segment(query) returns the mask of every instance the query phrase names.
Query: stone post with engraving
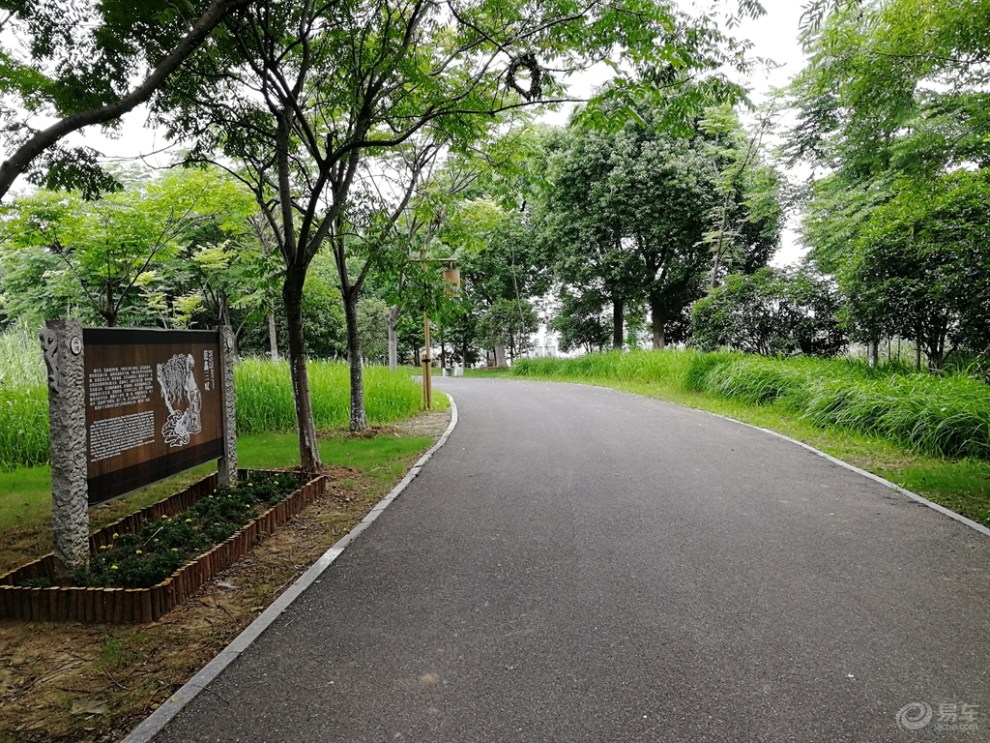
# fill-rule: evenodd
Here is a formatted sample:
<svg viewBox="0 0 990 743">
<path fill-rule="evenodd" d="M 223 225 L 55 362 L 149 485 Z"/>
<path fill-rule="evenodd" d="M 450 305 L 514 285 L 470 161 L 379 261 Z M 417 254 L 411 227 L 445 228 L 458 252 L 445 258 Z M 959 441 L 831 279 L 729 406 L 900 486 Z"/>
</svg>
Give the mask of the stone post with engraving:
<svg viewBox="0 0 990 743">
<path fill-rule="evenodd" d="M 83 332 L 80 323 L 72 321 L 50 321 L 40 334 L 48 375 L 53 514 L 54 552 L 56 575 L 60 577 L 71 573 L 75 568 L 89 564 L 88 530 L 87 456 L 83 343 Z"/>
<path fill-rule="evenodd" d="M 218 461 L 218 482 L 220 486 L 225 487 L 236 484 L 237 480 L 236 417 L 236 410 L 233 365 L 235 345 L 234 334 L 228 326 L 221 326 L 219 330 L 220 336 L 220 372 L 222 384 L 224 454 Z"/>
</svg>

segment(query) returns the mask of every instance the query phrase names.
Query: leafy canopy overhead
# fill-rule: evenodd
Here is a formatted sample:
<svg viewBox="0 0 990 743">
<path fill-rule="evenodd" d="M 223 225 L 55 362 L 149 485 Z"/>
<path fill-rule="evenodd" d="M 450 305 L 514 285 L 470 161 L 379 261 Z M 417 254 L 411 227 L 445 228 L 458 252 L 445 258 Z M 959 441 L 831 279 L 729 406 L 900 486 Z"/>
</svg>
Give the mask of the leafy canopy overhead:
<svg viewBox="0 0 990 743">
<path fill-rule="evenodd" d="M 0 199 L 6 194 L 18 176 L 26 172 L 32 182 L 52 187 L 79 188 L 89 199 L 101 192 L 118 189 L 121 185 L 98 163 L 98 153 L 88 146 L 68 146 L 63 141 L 67 135 L 94 124 L 113 126 L 122 115 L 148 100 L 203 42 L 233 9 L 245 6 L 253 0 L 183 0 L 165 3 L 151 3 L 114 0 L 59 2 L 44 0 L 1 0 L 0 5 L 0 32 L 5 40 L 0 53 L 0 127 L 4 132 L 0 170 Z"/>
</svg>

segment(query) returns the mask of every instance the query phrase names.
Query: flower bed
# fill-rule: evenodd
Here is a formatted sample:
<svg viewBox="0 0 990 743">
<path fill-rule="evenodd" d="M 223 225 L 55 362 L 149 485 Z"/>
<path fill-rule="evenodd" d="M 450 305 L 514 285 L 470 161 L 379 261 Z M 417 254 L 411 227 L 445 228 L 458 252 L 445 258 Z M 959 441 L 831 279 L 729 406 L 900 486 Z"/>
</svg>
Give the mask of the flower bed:
<svg viewBox="0 0 990 743">
<path fill-rule="evenodd" d="M 304 483 L 295 472 L 240 472 L 241 484 L 233 489 L 218 489 L 214 474 L 183 491 L 104 528 L 90 536 L 91 561 L 89 568 L 72 576 L 66 584 L 52 586 L 54 562 L 51 554 L 0 577 L 0 618 L 122 623 L 154 621 L 195 592 L 201 585 L 242 557 L 257 541 L 289 520 L 325 491 L 325 480 L 322 475 Z"/>
</svg>

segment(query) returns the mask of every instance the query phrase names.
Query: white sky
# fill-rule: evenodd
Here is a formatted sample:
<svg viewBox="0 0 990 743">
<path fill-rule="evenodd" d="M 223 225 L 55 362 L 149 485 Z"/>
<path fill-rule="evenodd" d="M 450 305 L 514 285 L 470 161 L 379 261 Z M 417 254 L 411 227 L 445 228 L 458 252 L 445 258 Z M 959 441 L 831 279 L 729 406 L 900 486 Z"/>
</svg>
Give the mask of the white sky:
<svg viewBox="0 0 990 743">
<path fill-rule="evenodd" d="M 753 101 L 758 104 L 764 101 L 772 89 L 784 87 L 804 66 L 804 55 L 798 40 L 799 22 L 803 3 L 798 0 L 761 0 L 767 12 L 761 19 L 747 21 L 742 25 L 739 35 L 754 41 L 754 54 L 773 59 L 780 67 L 754 74 L 750 81 Z M 771 264 L 778 266 L 791 264 L 799 260 L 808 250 L 798 242 L 797 226 L 800 214 L 791 213 L 782 235 L 781 247 Z M 787 177 L 796 180 L 806 180 L 810 174 L 810 169 L 800 167 L 784 171 Z M 794 119 L 785 115 L 784 122 Z"/>
<path fill-rule="evenodd" d="M 802 67 L 803 57 L 797 38 L 802 1 L 798 0 L 761 0 L 768 13 L 758 20 L 747 20 L 734 34 L 754 42 L 753 55 L 772 59 L 780 65 L 777 69 L 755 71 L 748 82 L 753 102 L 758 104 L 766 99 L 771 89 L 785 85 Z M 153 167 L 164 167 L 175 160 L 175 150 L 152 154 L 170 145 L 162 134 L 146 127 L 147 112 L 143 109 L 137 109 L 124 117 L 118 136 L 109 135 L 98 127 L 91 127 L 74 141 L 83 141 L 109 158 L 131 161 L 142 156 L 145 163 Z M 788 226 L 784 232 L 781 249 L 772 262 L 776 265 L 785 265 L 797 261 L 806 250 L 798 244 L 795 230 L 797 215 L 791 215 Z M 592 75 L 574 85 L 587 89 L 605 79 L 599 75 Z M 552 114 L 545 117 L 553 123 L 561 124 L 566 121 L 566 114 Z M 798 169 L 787 173 L 790 178 L 801 179 L 807 178 L 807 170 Z M 694 4 L 693 0 L 677 0 L 687 11 Z M 22 190 L 25 184 L 19 181 L 18 185 Z"/>
</svg>

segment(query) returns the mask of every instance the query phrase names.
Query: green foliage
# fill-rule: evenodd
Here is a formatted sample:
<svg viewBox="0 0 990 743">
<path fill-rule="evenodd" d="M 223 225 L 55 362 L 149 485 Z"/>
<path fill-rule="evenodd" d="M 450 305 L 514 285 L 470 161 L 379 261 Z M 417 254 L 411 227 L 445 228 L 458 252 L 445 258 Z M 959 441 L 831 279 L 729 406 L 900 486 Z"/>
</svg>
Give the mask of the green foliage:
<svg viewBox="0 0 990 743">
<path fill-rule="evenodd" d="M 795 155 L 810 156 L 828 165 L 840 166 L 843 175 L 856 179 L 873 177 L 889 170 L 924 179 L 986 156 L 988 126 L 983 68 L 990 57 L 987 31 L 990 6 L 985 0 L 960 4 L 952 0 L 894 0 L 875 4 L 841 3 L 818 30 L 807 35 L 809 63 L 796 82 L 795 91 L 803 117 L 793 134 L 791 149 Z"/>
<path fill-rule="evenodd" d="M 295 429 L 296 421 L 288 363 L 246 359 L 235 367 L 237 399 L 237 425 L 239 433 L 247 434 L 264 431 L 286 431 Z M 415 414 L 421 404 L 421 388 L 403 372 L 390 372 L 387 368 L 371 366 L 364 369 L 365 379 L 366 411 L 371 424 L 390 423 Z M 345 363 L 311 361 L 309 371 L 316 427 L 327 429 L 346 429 L 349 421 L 349 371 Z"/>
<path fill-rule="evenodd" d="M 646 305 L 650 312 L 656 346 L 677 333 L 684 308 L 700 295 L 715 253 L 722 265 L 748 271 L 765 264 L 779 237 L 780 213 L 773 171 L 758 165 L 758 147 L 746 140 L 735 117 L 723 109 L 709 109 L 709 117 L 679 138 L 663 128 L 664 105 L 656 105 L 615 132 L 574 128 L 550 143 L 550 177 L 541 214 L 544 242 L 552 248 L 557 276 L 570 300 L 564 311 L 580 306 L 586 318 L 590 308 L 612 305 L 620 322 L 631 305 Z M 622 327 L 612 329 L 617 339 L 622 337 Z"/>
<path fill-rule="evenodd" d="M 934 456 L 990 458 L 990 386 L 962 375 L 933 376 L 910 372 L 898 366 L 871 370 L 863 363 L 847 360 L 826 360 L 807 358 L 771 359 L 737 353 L 641 352 L 596 354 L 569 360 L 551 359 L 520 359 L 512 366 L 512 374 L 525 377 L 550 377 L 590 381 L 619 380 L 661 384 L 685 391 L 702 392 L 755 405 L 777 405 L 821 428 L 836 427 L 890 440 L 907 449 Z"/>
<path fill-rule="evenodd" d="M 931 370 L 938 370 L 949 355 L 960 350 L 977 357 L 985 356 L 990 340 L 987 327 L 985 267 L 990 261 L 985 233 L 990 134 L 985 73 L 990 57 L 990 4 L 985 0 L 963 3 L 952 0 L 891 0 L 881 3 L 814 2 L 814 18 L 820 18 L 828 5 L 836 6 L 823 23 L 810 24 L 804 37 L 810 60 L 792 90 L 801 113 L 789 146 L 791 156 L 811 159 L 831 174 L 813 184 L 803 232 L 820 267 L 839 276 L 846 303 L 847 323 L 854 337 L 874 344 L 883 334 L 909 338 L 923 348 Z"/>
<path fill-rule="evenodd" d="M 702 350 L 715 350 L 723 347 L 765 355 L 801 353 L 826 356 L 835 355 L 845 347 L 845 338 L 838 325 L 838 299 L 835 289 L 827 279 L 806 269 L 798 270 L 763 268 L 750 275 L 736 274 L 726 277 L 725 284 L 692 305 L 691 342 Z"/>
<path fill-rule="evenodd" d="M 987 204 L 990 199 L 990 171 L 963 171 L 942 177 L 923 192 L 906 184 L 900 185 L 889 202 L 874 209 L 863 225 L 851 259 L 842 267 L 839 275 L 847 303 L 850 326 L 859 338 L 871 338 L 890 333 L 917 340 L 924 348 L 931 370 L 938 370 L 952 345 L 983 355 L 990 346 L 990 245 L 986 223 Z"/>
<path fill-rule="evenodd" d="M 114 534 L 112 543 L 104 546 L 92 554 L 88 566 L 77 570 L 72 577 L 72 585 L 102 587 L 146 588 L 161 582 L 181 566 L 233 535 L 245 524 L 298 489 L 303 482 L 299 474 L 288 472 L 253 472 L 234 488 L 221 488 L 201 498 L 190 508 L 171 518 L 167 516 L 156 522 L 147 521 L 138 532 Z"/>
<path fill-rule="evenodd" d="M 0 335 L 0 350 L 3 374 L 0 378 L 0 471 L 8 471 L 21 466 L 37 466 L 48 462 L 48 402 L 44 368 L 40 346 L 33 333 L 18 329 Z M 248 359 L 235 365 L 235 388 L 237 396 L 238 432 L 242 434 L 295 429 L 295 415 L 287 364 Z M 365 387 L 369 420 L 376 424 L 390 423 L 418 413 L 421 398 L 420 386 L 402 372 L 393 373 L 382 367 L 367 367 Z M 317 423 L 321 428 L 337 430 L 348 427 L 348 374 L 346 365 L 341 363 L 311 362 L 310 369 Z"/>
<path fill-rule="evenodd" d="M 603 351 L 610 342 L 612 337 L 611 317 L 605 317 L 605 309 L 597 298 L 591 295 L 579 295 L 565 290 L 560 293 L 560 306 L 548 325 L 550 329 L 558 333 L 560 337 L 560 348 L 565 351 L 582 348 L 587 352 Z"/>
<path fill-rule="evenodd" d="M 517 352 L 527 350 L 529 343 L 529 336 L 538 330 L 538 318 L 532 304 L 526 300 L 500 299 L 486 309 L 478 321 L 477 330 L 477 341 L 486 348 L 505 346 Z"/>
<path fill-rule="evenodd" d="M 8 158 L 38 129 L 38 120 L 63 118 L 116 101 L 125 94 L 135 78 L 166 55 L 188 31 L 190 17 L 195 18 L 209 3 L 197 0 L 185 4 L 184 12 L 162 11 L 158 4 L 135 3 L 124 0 L 108 0 L 98 3 L 46 3 L 14 1 L 3 4 L 5 45 L 0 55 L 0 123 L 5 133 L 1 148 L 4 172 L 13 164 Z M 119 189 L 120 181 L 101 167 L 93 149 L 85 145 L 69 146 L 56 142 L 16 168 L 18 173 L 26 169 L 30 182 L 52 188 L 78 189 L 88 198 Z"/>
<path fill-rule="evenodd" d="M 213 303 L 212 325 L 220 320 L 221 308 L 239 292 L 247 294 L 239 251 L 235 251 L 230 238 L 242 238 L 254 206 L 252 196 L 215 170 L 189 169 L 142 181 L 125 190 L 95 201 L 85 201 L 80 194 L 42 191 L 14 202 L 0 223 L 0 273 L 3 277 L 3 311 L 32 324 L 67 315 L 100 325 L 189 325 L 208 301 Z"/>
</svg>

